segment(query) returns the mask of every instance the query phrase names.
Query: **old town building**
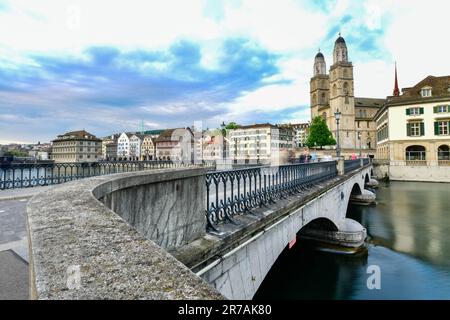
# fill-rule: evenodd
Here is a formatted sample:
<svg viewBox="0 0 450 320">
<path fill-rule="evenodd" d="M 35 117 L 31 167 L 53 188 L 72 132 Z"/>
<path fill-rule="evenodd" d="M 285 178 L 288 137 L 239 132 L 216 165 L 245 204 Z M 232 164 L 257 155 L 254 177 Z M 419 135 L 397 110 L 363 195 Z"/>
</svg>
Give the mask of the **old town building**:
<svg viewBox="0 0 450 320">
<path fill-rule="evenodd" d="M 237 161 L 253 161 L 267 163 L 282 162 L 286 162 L 290 156 L 294 146 L 294 133 L 292 129 L 274 125 L 268 123 L 243 126 L 228 131 L 228 138 L 230 142 L 229 151 L 230 158 Z"/>
<path fill-rule="evenodd" d="M 68 132 L 62 135 L 58 135 L 57 139 L 52 141 L 52 152 L 51 159 L 57 162 L 94 162 L 101 159 L 101 140 L 84 130 Z"/>
<path fill-rule="evenodd" d="M 377 150 L 376 159 L 385 160 L 389 163 L 390 178 L 402 180 L 415 180 L 450 181 L 450 150 L 450 76 L 429 76 L 412 87 L 402 89 L 402 94 L 400 95 L 396 81 L 394 95 L 387 98 L 387 102 L 378 112 L 375 117 L 377 126 Z"/>
<path fill-rule="evenodd" d="M 159 160 L 184 161 L 189 162 L 193 160 L 194 156 L 194 138 L 193 133 L 190 128 L 176 128 L 174 129 L 169 129 L 165 130 L 157 137 L 155 142 L 156 146 L 156 159 Z"/>
</svg>

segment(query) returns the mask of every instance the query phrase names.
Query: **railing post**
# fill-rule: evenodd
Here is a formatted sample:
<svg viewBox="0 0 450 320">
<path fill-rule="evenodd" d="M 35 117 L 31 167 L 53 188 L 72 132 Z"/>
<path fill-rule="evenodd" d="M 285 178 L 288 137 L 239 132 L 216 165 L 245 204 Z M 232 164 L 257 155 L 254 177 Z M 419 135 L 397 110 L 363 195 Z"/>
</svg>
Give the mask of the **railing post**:
<svg viewBox="0 0 450 320">
<path fill-rule="evenodd" d="M 337 160 L 337 167 L 338 175 L 343 175 L 345 174 L 345 170 L 344 159 L 343 157 L 339 157 Z"/>
<path fill-rule="evenodd" d="M 364 165 L 364 159 L 362 158 L 360 158 L 360 167 L 363 167 Z"/>
</svg>

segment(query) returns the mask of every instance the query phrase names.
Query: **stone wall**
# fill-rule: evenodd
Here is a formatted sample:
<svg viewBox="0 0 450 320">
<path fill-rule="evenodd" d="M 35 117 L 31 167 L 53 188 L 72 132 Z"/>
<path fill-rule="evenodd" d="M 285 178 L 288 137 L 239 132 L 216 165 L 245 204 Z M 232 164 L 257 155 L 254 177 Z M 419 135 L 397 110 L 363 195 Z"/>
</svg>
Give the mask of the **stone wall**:
<svg viewBox="0 0 450 320">
<path fill-rule="evenodd" d="M 383 180 L 381 179 L 386 179 L 386 177 L 389 177 L 389 161 L 387 160 L 374 160 L 373 163 L 373 177 L 376 179 Z"/>
<path fill-rule="evenodd" d="M 450 166 L 436 166 L 429 165 L 419 166 L 397 165 L 390 164 L 389 169 L 389 175 L 391 180 L 406 181 L 438 182 L 450 182 Z"/>
<path fill-rule="evenodd" d="M 163 173 L 158 176 L 158 181 L 151 181 L 149 176 L 144 176 L 148 180 L 143 180 L 139 177 L 128 177 L 111 180 L 94 192 L 104 204 L 122 217 L 142 235 L 166 249 L 172 249 L 187 244 L 204 235 L 206 228 L 206 221 L 204 205 L 205 193 L 205 169 L 193 169 L 186 171 L 172 171 L 168 173 Z M 112 190 L 104 194 L 105 187 Z"/>
<path fill-rule="evenodd" d="M 53 187 L 33 197 L 27 205 L 30 263 L 30 296 L 34 299 L 220 299 L 224 298 L 217 291 L 196 275 L 183 264 L 154 242 L 145 238 L 121 217 L 97 199 L 101 199 L 122 210 L 137 210 L 138 214 L 134 215 L 128 212 L 126 216 L 132 224 L 138 226 L 139 222 L 150 221 L 147 225 L 151 228 L 161 226 L 161 233 L 171 230 L 169 221 L 173 221 L 174 228 L 185 235 L 178 237 L 160 235 L 157 239 L 162 239 L 162 243 L 175 245 L 179 241 L 184 242 L 201 231 L 183 230 L 181 220 L 186 217 L 187 212 L 193 215 L 191 219 L 195 223 L 199 222 L 200 208 L 193 204 L 180 206 L 178 200 L 184 202 L 189 195 L 196 191 L 195 186 L 191 193 L 186 190 L 187 184 L 197 181 L 204 173 L 204 169 L 167 169 L 161 170 L 119 174 L 90 178 L 67 183 Z M 143 217 L 144 209 L 150 207 L 145 201 L 156 201 L 154 192 L 158 192 L 160 209 L 163 213 L 159 215 L 161 221 L 155 222 L 152 217 L 147 220 Z M 129 204 L 119 205 L 113 202 L 122 200 Z M 139 195 L 133 196 L 129 194 L 134 188 Z M 173 210 L 170 215 L 166 214 L 170 206 Z M 154 209 L 148 215 L 159 214 Z M 181 219 L 174 218 L 179 212 Z M 147 230 L 149 235 L 153 234 L 152 230 Z"/>
</svg>

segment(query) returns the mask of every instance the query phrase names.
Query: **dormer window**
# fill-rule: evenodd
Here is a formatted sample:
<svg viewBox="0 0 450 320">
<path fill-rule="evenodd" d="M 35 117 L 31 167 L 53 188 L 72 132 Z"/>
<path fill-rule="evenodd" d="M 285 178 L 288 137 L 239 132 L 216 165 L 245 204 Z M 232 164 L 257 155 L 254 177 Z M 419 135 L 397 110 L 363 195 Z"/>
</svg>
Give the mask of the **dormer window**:
<svg viewBox="0 0 450 320">
<path fill-rule="evenodd" d="M 430 87 L 426 87 L 421 89 L 421 96 L 424 97 L 431 97 L 432 95 L 432 88 Z"/>
</svg>

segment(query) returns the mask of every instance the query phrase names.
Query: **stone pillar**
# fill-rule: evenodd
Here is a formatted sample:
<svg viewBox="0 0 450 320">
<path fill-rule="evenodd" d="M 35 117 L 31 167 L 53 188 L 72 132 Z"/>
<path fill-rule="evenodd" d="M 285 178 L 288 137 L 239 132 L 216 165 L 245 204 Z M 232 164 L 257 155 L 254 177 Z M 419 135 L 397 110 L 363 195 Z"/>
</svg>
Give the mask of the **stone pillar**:
<svg viewBox="0 0 450 320">
<path fill-rule="evenodd" d="M 338 175 L 343 175 L 345 174 L 344 165 L 344 157 L 339 157 L 337 161 L 337 167 Z"/>
</svg>

